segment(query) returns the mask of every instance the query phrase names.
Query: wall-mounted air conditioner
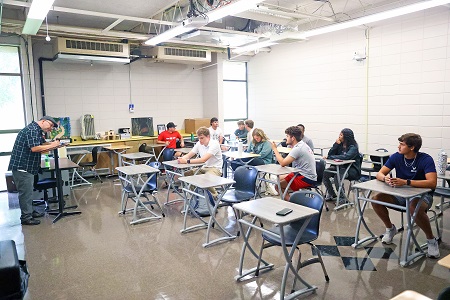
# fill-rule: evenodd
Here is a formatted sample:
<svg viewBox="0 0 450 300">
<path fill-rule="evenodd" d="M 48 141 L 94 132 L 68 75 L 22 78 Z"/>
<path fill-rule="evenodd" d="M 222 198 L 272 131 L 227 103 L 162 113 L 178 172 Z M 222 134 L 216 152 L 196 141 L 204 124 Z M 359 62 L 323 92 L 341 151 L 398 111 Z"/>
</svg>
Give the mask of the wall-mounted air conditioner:
<svg viewBox="0 0 450 300">
<path fill-rule="evenodd" d="M 54 60 L 58 62 L 70 62 L 101 63 L 117 63 L 124 64 L 130 62 L 129 55 L 129 45 L 127 44 L 98 41 L 64 38 L 57 38 L 56 43 L 54 43 Z"/>
<path fill-rule="evenodd" d="M 156 57 L 154 60 L 158 62 L 174 63 L 183 64 L 202 64 L 211 62 L 211 51 L 209 50 L 178 48 L 173 47 L 157 46 L 159 47 L 154 47 L 149 50 L 149 54 Z"/>
</svg>

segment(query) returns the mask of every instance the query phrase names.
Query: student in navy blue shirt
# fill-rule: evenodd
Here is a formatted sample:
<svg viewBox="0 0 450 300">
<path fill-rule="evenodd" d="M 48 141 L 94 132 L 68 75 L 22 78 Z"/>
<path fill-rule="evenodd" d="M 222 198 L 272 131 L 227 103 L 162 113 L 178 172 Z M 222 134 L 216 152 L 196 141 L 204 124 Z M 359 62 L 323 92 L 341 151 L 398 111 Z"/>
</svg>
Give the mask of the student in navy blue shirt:
<svg viewBox="0 0 450 300">
<path fill-rule="evenodd" d="M 419 151 L 422 145 L 422 140 L 420 135 L 412 133 L 407 133 L 398 138 L 399 141 L 398 152 L 392 155 L 377 174 L 377 179 L 383 181 L 391 186 L 409 186 L 421 188 L 430 188 L 432 191 L 422 196 L 422 202 L 417 214 L 415 221 L 419 227 L 423 230 L 427 238 L 428 250 L 427 257 L 436 258 L 440 257 L 438 242 L 435 238 L 432 232 L 430 222 L 426 212 L 432 206 L 433 198 L 433 193 L 437 183 L 437 176 L 434 161 L 430 155 Z M 396 226 L 391 223 L 387 207 L 383 205 L 373 203 L 373 209 L 383 222 L 386 227 L 386 232 L 381 241 L 386 244 L 391 244 L 394 236 L 397 232 Z M 382 202 L 397 204 L 405 206 L 407 202 L 405 198 L 379 193 L 372 198 Z M 420 198 L 417 198 L 410 202 L 410 211 L 412 215 Z M 395 178 L 389 174 L 395 168 Z"/>
</svg>

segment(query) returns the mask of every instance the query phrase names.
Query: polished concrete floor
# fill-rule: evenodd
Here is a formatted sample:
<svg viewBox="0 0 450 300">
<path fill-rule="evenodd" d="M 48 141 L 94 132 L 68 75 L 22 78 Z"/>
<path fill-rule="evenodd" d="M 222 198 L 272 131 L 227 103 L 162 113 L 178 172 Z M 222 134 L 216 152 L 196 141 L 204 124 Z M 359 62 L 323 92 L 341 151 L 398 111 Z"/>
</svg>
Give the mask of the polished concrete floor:
<svg viewBox="0 0 450 300">
<path fill-rule="evenodd" d="M 0 240 L 15 239 L 20 259 L 26 259 L 30 274 L 29 285 L 25 299 L 280 299 L 280 284 L 284 267 L 282 254 L 278 246 L 265 250 L 264 257 L 275 265 L 275 269 L 239 283 L 234 280 L 238 272 L 239 257 L 243 241 L 243 237 L 207 248 L 202 247 L 206 231 L 202 230 L 180 235 L 183 217 L 180 204 L 164 207 L 166 218 L 130 226 L 131 216 L 119 216 L 121 186 L 107 178 L 103 183 L 96 182 L 91 188 L 77 187 L 67 199 L 67 203 L 77 203 L 82 214 L 66 217 L 52 225 L 53 216 L 46 215 L 39 226 L 20 226 L 17 194 L 0 193 Z M 378 242 L 371 244 L 366 248 L 355 250 L 350 246 L 355 230 L 357 215 L 354 207 L 335 212 L 331 209 L 335 206 L 330 203 L 330 211 L 322 214 L 320 237 L 316 242 L 324 256 L 324 260 L 330 279 L 329 284 L 325 281 L 320 265 L 314 264 L 301 269 L 301 276 L 317 287 L 316 292 L 301 298 L 308 299 L 389 299 L 407 289 L 414 290 L 435 300 L 441 290 L 450 285 L 450 271 L 437 264 L 437 260 L 423 258 L 408 267 L 400 267 L 399 262 L 401 241 L 405 234 L 397 234 L 393 245 L 385 246 Z M 442 257 L 450 253 L 449 208 L 439 220 L 443 233 L 440 249 Z M 377 233 L 383 233 L 384 229 L 369 207 L 366 217 L 369 226 Z M 168 189 L 162 189 L 158 194 L 161 203 L 165 202 Z M 308 246 L 301 246 L 303 257 L 311 257 L 311 251 Z M 226 207 L 217 215 L 226 223 L 228 212 Z M 259 245 L 261 240 L 256 232 L 251 239 L 252 244 Z M 253 267 L 255 260 L 248 260 L 245 268 Z M 419 242 L 426 241 L 421 231 L 418 236 Z M 399 221 L 398 212 L 392 219 Z M 195 220 L 189 217 L 188 221 L 191 225 Z"/>
</svg>

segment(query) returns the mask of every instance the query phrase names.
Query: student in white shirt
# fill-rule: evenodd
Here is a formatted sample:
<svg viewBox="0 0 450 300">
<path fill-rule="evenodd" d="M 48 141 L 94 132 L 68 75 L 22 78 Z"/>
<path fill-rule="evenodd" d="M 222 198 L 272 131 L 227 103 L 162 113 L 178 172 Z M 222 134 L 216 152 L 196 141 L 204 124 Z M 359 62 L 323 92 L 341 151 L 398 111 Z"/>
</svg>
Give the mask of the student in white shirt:
<svg viewBox="0 0 450 300">
<path fill-rule="evenodd" d="M 251 143 L 253 139 L 253 135 L 254 121 L 248 119 L 244 122 L 245 126 L 245 128 L 248 132 L 247 137 L 247 144 L 251 144 Z"/>
<path fill-rule="evenodd" d="M 196 174 L 202 174 L 208 173 L 213 174 L 218 176 L 222 176 L 222 169 L 223 163 L 222 154 L 219 143 L 211 138 L 209 129 L 205 127 L 200 127 L 197 131 L 197 136 L 199 140 L 190 152 L 182 157 L 178 158 L 178 162 L 181 164 L 200 163 L 205 163 L 199 171 L 197 168 L 186 172 L 184 176 L 191 176 L 196 173 Z M 210 191 L 213 196 L 217 197 L 217 193 L 215 189 L 211 187 Z M 199 155 L 200 158 L 190 159 L 196 155 Z"/>
<path fill-rule="evenodd" d="M 223 144 L 224 137 L 222 129 L 218 127 L 219 123 L 217 118 L 216 117 L 212 117 L 214 118 L 211 118 L 210 123 L 211 126 L 209 128 L 210 136 L 212 140 L 215 140 L 219 142 L 219 144 Z"/>
</svg>

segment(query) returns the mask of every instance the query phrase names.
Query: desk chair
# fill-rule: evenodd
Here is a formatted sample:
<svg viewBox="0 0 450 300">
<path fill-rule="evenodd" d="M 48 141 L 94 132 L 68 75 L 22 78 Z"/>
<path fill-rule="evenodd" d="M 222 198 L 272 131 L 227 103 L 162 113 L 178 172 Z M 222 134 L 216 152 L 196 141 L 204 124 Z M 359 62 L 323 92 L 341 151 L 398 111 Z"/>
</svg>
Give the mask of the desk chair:
<svg viewBox="0 0 450 300">
<path fill-rule="evenodd" d="M 436 205 L 436 208 L 440 209 L 439 215 L 440 214 L 442 214 L 444 207 L 443 209 L 444 204 L 449 204 L 450 202 L 450 201 L 444 201 L 444 198 L 450 198 L 450 180 L 446 180 L 449 187 L 437 187 L 435 190 L 434 195 L 437 196 L 441 197 L 441 201 L 440 204 Z M 446 170 L 449 171 L 450 171 L 450 166 L 448 166 Z"/>
<path fill-rule="evenodd" d="M 373 165 L 370 167 L 362 167 L 361 170 L 362 171 L 369 173 L 368 178 L 368 180 L 372 180 L 373 179 L 371 173 L 376 173 L 380 170 L 382 166 L 381 162 L 383 161 L 385 163 L 387 160 L 388 159 L 382 160 L 382 158 L 381 157 L 370 155 L 370 161 L 365 161 L 366 163 L 370 163 Z M 384 148 L 379 148 L 374 151 L 384 152 L 388 152 L 388 150 Z"/>
<path fill-rule="evenodd" d="M 244 201 L 248 201 L 256 197 L 256 182 L 258 171 L 254 167 L 248 166 L 240 166 L 235 170 L 234 175 L 234 179 L 236 183 L 234 184 L 233 189 L 228 190 L 224 195 L 221 200 L 223 206 L 229 206 L 233 207 L 233 204 L 239 203 Z M 237 220 L 238 217 L 236 211 L 233 208 L 234 215 Z M 239 235 L 239 230 L 236 234 Z"/>
<path fill-rule="evenodd" d="M 48 189 L 55 189 L 57 185 L 56 180 L 56 178 L 46 178 L 39 180 L 38 175 L 34 175 L 34 189 L 40 192 L 42 191 L 44 192 L 44 196 L 42 200 L 33 200 L 33 204 L 36 205 L 41 205 L 45 204 L 46 205 L 46 209 L 48 208 L 48 204 L 50 200 L 48 196 Z M 52 197 L 52 199 L 56 199 L 56 197 Z"/>
<path fill-rule="evenodd" d="M 157 205 L 160 210 L 163 217 L 166 217 L 163 210 L 155 196 L 157 194 L 158 186 L 158 177 L 157 179 L 158 174 L 155 174 L 150 180 L 145 187 L 143 191 L 142 196 L 146 198 L 148 202 L 143 202 L 144 205 L 150 204 L 151 209 L 154 209 L 153 204 Z M 126 206 L 128 199 L 132 199 L 135 195 L 132 188 L 131 184 L 123 185 L 122 197 L 121 210 L 124 215 L 127 211 Z M 150 162 L 148 165 L 154 168 L 158 168 L 160 162 Z M 136 185 L 135 187 L 136 191 L 140 191 L 142 187 L 142 182 L 141 185 Z M 148 197 L 149 194 L 152 198 L 152 201 Z M 151 174 L 147 174 L 147 176 L 151 176 Z M 134 210 L 130 209 L 128 210 Z"/>
<path fill-rule="evenodd" d="M 313 217 L 308 224 L 299 241 L 298 246 L 304 244 L 310 245 L 312 252 L 317 254 L 317 256 L 301 262 L 301 253 L 298 247 L 299 252 L 299 256 L 297 264 L 297 271 L 304 267 L 314 263 L 320 263 L 322 267 L 326 281 L 329 282 L 329 277 L 326 270 L 319 250 L 312 242 L 318 238 L 320 221 L 324 201 L 322 196 L 317 193 L 309 191 L 297 191 L 291 195 L 290 202 L 307 207 L 318 210 L 319 214 Z M 259 259 L 257 269 L 259 268 L 261 262 L 263 250 L 273 246 L 282 246 L 279 228 L 275 226 L 267 230 L 278 235 L 278 238 L 272 235 L 264 232 L 262 236 L 263 239 L 259 255 Z M 287 247 L 292 247 L 295 241 L 296 237 L 304 222 L 304 220 L 298 220 L 300 221 L 293 222 L 284 227 L 285 242 Z M 297 278 L 295 278 L 293 283 L 292 292 L 294 292 Z"/>
<path fill-rule="evenodd" d="M 318 193 L 324 198 L 325 198 L 325 196 L 323 192 L 320 188 L 322 184 L 323 180 L 323 175 L 326 167 L 326 163 L 324 159 L 320 158 L 318 159 L 316 159 L 316 169 L 317 179 L 316 184 L 312 187 L 308 189 L 312 190 L 313 189 Z M 329 210 L 327 203 L 324 199 L 324 204 L 327 212 Z"/>
<path fill-rule="evenodd" d="M 98 157 L 98 153 L 101 149 L 103 147 L 99 146 L 95 146 L 97 147 L 93 147 L 92 152 L 92 161 L 84 162 L 80 162 L 79 165 L 82 169 L 82 172 L 84 172 L 86 168 L 90 168 L 88 169 L 93 172 L 95 177 L 97 177 L 100 182 L 102 183 L 102 180 L 97 172 L 95 168 L 97 164 Z"/>
</svg>

